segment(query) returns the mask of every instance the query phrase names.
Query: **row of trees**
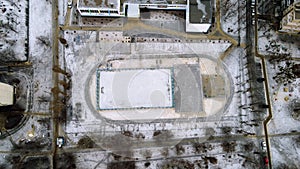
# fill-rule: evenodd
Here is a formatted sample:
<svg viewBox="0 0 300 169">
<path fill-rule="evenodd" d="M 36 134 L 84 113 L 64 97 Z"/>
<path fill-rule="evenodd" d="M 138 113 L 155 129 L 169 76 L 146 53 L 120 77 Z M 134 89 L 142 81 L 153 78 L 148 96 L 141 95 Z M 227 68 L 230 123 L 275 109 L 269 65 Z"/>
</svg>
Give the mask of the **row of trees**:
<svg viewBox="0 0 300 169">
<path fill-rule="evenodd" d="M 17 4 L 11 0 L 5 0 L 10 3 L 13 8 L 7 9 L 9 7 L 5 6 L 3 7 L 1 13 L 2 11 L 2 16 L 0 22 L 0 62 L 14 61 L 18 60 L 15 52 L 14 49 L 17 40 L 15 34 L 19 33 L 16 27 L 16 26 L 20 24 L 20 22 L 17 22 L 19 16 L 17 12 L 18 11 L 20 11 L 20 7 Z M 15 9 L 13 10 L 10 9 Z"/>
</svg>

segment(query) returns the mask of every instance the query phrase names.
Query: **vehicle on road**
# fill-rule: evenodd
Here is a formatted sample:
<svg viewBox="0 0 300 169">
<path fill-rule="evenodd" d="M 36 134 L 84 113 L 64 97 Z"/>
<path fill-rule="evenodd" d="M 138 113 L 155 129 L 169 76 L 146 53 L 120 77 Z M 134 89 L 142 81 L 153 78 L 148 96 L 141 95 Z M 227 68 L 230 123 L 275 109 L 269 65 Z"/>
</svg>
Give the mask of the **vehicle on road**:
<svg viewBox="0 0 300 169">
<path fill-rule="evenodd" d="M 59 148 L 61 148 L 65 143 L 64 137 L 57 137 L 56 143 Z"/>
<path fill-rule="evenodd" d="M 269 164 L 269 160 L 268 157 L 264 156 L 263 161 L 264 159 L 264 164 L 267 166 Z"/>
<path fill-rule="evenodd" d="M 255 16 L 255 12 L 256 13 L 254 8 L 252 8 L 252 16 Z"/>
<path fill-rule="evenodd" d="M 68 8 L 72 8 L 72 6 L 73 0 L 68 0 L 68 4 L 67 2 L 68 6 Z"/>
<path fill-rule="evenodd" d="M 267 150 L 266 143 L 267 142 L 263 141 L 261 143 L 262 150 L 265 151 Z"/>
</svg>

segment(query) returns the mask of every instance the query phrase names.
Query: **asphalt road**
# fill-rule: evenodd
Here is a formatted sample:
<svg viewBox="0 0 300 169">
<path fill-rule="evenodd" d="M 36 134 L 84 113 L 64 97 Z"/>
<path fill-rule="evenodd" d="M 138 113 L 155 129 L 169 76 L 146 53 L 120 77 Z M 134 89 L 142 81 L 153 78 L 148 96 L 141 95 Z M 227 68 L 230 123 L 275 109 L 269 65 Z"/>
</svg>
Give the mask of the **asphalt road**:
<svg viewBox="0 0 300 169">
<path fill-rule="evenodd" d="M 266 119 L 263 122 L 265 136 L 265 140 L 267 148 L 267 153 L 269 161 L 269 168 L 272 169 L 272 161 L 270 144 L 269 140 L 268 129 L 268 124 L 272 118 L 273 116 L 272 108 L 271 97 L 269 91 L 269 87 L 268 74 L 267 72 L 265 60 L 263 55 L 259 54 L 258 49 L 258 23 L 257 6 L 257 2 L 256 0 L 255 7 L 255 15 L 254 33 L 255 35 L 254 40 L 255 46 L 254 50 L 255 56 L 261 59 L 262 65 L 263 76 L 265 79 L 264 83 L 266 99 L 267 103 L 269 106 L 268 111 L 268 115 Z"/>
<path fill-rule="evenodd" d="M 52 90 L 52 107 L 53 105 L 52 112 L 52 123 L 53 131 L 52 138 L 53 136 L 52 143 L 51 153 L 52 157 L 51 164 L 51 168 L 55 168 L 55 159 L 57 148 L 56 143 L 56 139 L 58 136 L 59 127 L 58 120 L 57 121 L 60 112 L 59 95 L 59 93 Z M 53 68 L 55 67 L 59 67 L 59 56 L 58 39 L 59 35 L 58 18 L 58 0 L 53 0 L 52 3 L 52 52 L 53 56 L 52 62 Z M 53 88 L 58 88 L 59 75 L 56 71 L 52 71 L 52 80 Z"/>
</svg>

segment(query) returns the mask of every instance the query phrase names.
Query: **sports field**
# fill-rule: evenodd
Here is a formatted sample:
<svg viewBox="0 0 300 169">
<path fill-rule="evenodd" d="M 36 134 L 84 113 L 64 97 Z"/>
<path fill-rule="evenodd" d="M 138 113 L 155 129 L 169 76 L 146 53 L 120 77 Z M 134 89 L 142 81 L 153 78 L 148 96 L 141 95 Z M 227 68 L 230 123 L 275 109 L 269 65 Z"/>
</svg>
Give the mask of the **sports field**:
<svg viewBox="0 0 300 169">
<path fill-rule="evenodd" d="M 98 109 L 101 110 L 134 109 L 137 108 L 168 108 L 173 107 L 173 100 L 172 77 L 172 70 L 165 68 L 163 69 L 127 69 L 105 70 L 98 70 L 97 75 L 97 95 Z"/>
</svg>

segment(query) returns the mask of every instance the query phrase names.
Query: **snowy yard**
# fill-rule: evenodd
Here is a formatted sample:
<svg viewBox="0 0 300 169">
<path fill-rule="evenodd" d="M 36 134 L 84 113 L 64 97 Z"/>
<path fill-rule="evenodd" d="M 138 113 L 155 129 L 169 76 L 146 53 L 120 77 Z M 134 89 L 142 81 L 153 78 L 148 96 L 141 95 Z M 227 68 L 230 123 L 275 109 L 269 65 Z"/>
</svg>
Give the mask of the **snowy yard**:
<svg viewBox="0 0 300 169">
<path fill-rule="evenodd" d="M 281 54 L 290 53 L 292 57 L 300 58 L 299 41 L 299 37 L 286 34 L 281 34 L 273 30 L 270 23 L 266 21 L 258 20 L 258 49 L 259 53 L 264 55 L 277 54 Z"/>
<path fill-rule="evenodd" d="M 242 39 L 240 40 L 243 40 L 243 36 L 244 38 L 246 34 L 246 1 L 234 0 L 222 0 L 221 3 L 221 25 L 224 32 L 234 37 L 236 36 L 240 36 Z"/>
<path fill-rule="evenodd" d="M 271 137 L 270 140 L 271 154 L 272 158 L 273 168 L 300 168 L 299 153 L 300 149 L 299 142 L 297 144 L 295 141 L 299 136 L 292 133 L 300 131 L 300 121 L 293 118 L 292 115 L 295 104 L 295 102 L 300 100 L 300 78 L 296 79 L 291 83 L 285 85 L 282 83 L 278 83 L 272 78 L 279 72 L 278 65 L 284 65 L 285 61 L 281 62 L 277 62 L 271 63 L 268 60 L 267 65 L 267 69 L 269 84 L 269 89 L 272 105 L 273 117 L 268 125 L 269 135 L 279 135 L 276 137 Z M 293 45 L 288 46 L 288 50 L 293 57 L 298 55 L 293 52 L 295 48 Z M 282 47 L 283 43 L 279 41 L 275 43 L 277 43 Z M 268 42 L 266 36 L 264 41 L 261 42 Z M 266 43 L 266 47 L 268 47 L 268 43 Z M 282 52 L 280 48 L 278 52 Z"/>
<path fill-rule="evenodd" d="M 268 62 L 268 70 L 269 84 L 272 86 L 269 86 L 270 94 L 271 94 L 273 113 L 273 118 L 270 123 L 269 126 L 269 132 L 273 134 L 278 133 L 285 133 L 290 132 L 293 130 L 300 131 L 300 121 L 293 119 L 291 115 L 293 111 L 293 108 L 295 101 L 300 99 L 300 80 L 299 78 L 292 83 L 285 86 L 284 85 L 280 83 L 281 84 L 276 83 L 272 77 L 276 75 L 275 74 L 278 70 L 277 71 L 277 66 L 275 66 L 275 70 L 273 65 Z"/>
<path fill-rule="evenodd" d="M 270 139 L 271 145 L 271 151 L 273 166 L 273 168 L 283 169 L 284 168 L 300 168 L 300 161 L 299 156 L 300 152 L 300 148 L 299 141 L 297 144 L 295 141 L 298 136 L 288 137 L 284 136 L 286 137 L 274 137 Z"/>
</svg>

